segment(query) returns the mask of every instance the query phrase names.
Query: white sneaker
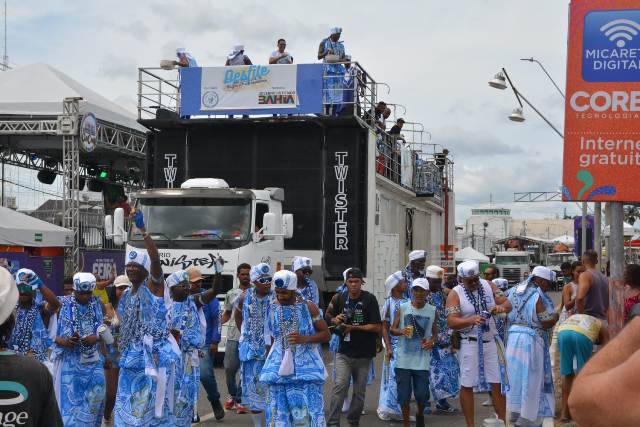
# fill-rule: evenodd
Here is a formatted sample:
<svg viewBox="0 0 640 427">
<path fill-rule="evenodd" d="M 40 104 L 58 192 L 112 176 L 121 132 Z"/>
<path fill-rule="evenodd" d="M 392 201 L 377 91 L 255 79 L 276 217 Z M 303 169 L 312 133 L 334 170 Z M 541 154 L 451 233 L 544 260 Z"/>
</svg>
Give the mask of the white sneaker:
<svg viewBox="0 0 640 427">
<path fill-rule="evenodd" d="M 391 416 L 388 414 L 384 412 L 378 410 L 377 413 L 379 419 L 383 421 L 389 421 L 391 420 Z"/>
<path fill-rule="evenodd" d="M 490 396 L 486 401 L 482 402 L 482 404 L 480 405 L 487 407 L 493 406 L 492 398 Z"/>
</svg>

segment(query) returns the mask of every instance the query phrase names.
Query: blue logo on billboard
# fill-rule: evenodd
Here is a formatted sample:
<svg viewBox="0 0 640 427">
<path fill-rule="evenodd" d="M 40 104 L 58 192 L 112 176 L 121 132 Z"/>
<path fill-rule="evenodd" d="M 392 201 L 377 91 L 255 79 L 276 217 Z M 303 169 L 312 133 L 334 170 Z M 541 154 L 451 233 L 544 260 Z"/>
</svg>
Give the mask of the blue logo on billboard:
<svg viewBox="0 0 640 427">
<path fill-rule="evenodd" d="M 219 97 L 215 91 L 210 90 L 205 92 L 204 92 L 202 96 L 202 103 L 205 107 L 209 108 L 213 108 L 217 105 L 219 101 Z"/>
<path fill-rule="evenodd" d="M 592 82 L 635 82 L 640 81 L 640 10 L 616 10 L 614 11 L 593 11 L 586 15 L 584 24 L 583 43 L 582 76 L 585 81 Z"/>
</svg>

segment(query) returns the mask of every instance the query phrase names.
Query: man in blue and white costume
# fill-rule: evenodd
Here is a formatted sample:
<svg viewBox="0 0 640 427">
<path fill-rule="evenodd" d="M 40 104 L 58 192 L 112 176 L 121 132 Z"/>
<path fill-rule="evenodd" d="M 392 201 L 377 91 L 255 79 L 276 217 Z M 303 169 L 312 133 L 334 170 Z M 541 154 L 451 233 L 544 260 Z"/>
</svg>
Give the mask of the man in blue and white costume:
<svg viewBox="0 0 640 427">
<path fill-rule="evenodd" d="M 457 411 L 448 403 L 447 399 L 456 397 L 460 391 L 459 376 L 459 365 L 451 344 L 452 330 L 447 326 L 446 313 L 446 303 L 447 297 L 442 288 L 442 284 L 444 276 L 444 269 L 436 265 L 431 265 L 426 268 L 425 273 L 429 286 L 430 291 L 427 297 L 427 303 L 435 307 L 436 311 L 437 338 L 434 346 L 431 351 L 431 357 L 429 373 L 430 377 L 430 390 L 432 399 L 436 402 L 435 408 L 438 412 L 450 414 Z"/>
<path fill-rule="evenodd" d="M 319 45 L 318 52 L 318 59 L 323 61 L 324 65 L 324 83 L 323 87 L 324 91 L 323 102 L 325 106 L 325 113 L 329 115 L 333 114 L 336 108 L 343 103 L 343 79 L 345 71 L 345 67 L 341 64 L 345 58 L 345 49 L 343 44 L 340 40 L 342 29 L 338 27 L 334 27 L 330 29 L 330 36 L 322 40 Z"/>
<path fill-rule="evenodd" d="M 261 413 L 266 410 L 266 386 L 259 381 L 260 373 L 264 365 L 271 343 L 271 332 L 269 328 L 269 317 L 271 309 L 271 303 L 274 297 L 271 287 L 272 280 L 271 267 L 265 263 L 261 263 L 252 267 L 250 274 L 250 279 L 254 286 L 245 290 L 243 294 L 239 296 L 234 313 L 234 318 L 241 335 L 239 341 L 239 356 L 241 363 L 242 404 L 250 410 L 253 423 L 256 427 L 263 425 Z"/>
<path fill-rule="evenodd" d="M 559 318 L 552 301 L 546 294 L 557 280 L 554 272 L 543 266 L 536 266 L 526 281 L 520 284 L 510 293 L 509 300 L 514 309 L 509 314 L 508 339 L 506 353 L 510 387 L 508 391 L 506 405 L 510 419 L 516 426 L 527 427 L 542 426 L 545 417 L 555 417 L 555 401 L 549 350 L 550 338 L 549 333 Z"/>
<path fill-rule="evenodd" d="M 99 348 L 98 328 L 103 322 L 104 308 L 99 298 L 92 295 L 96 285 L 96 277 L 90 273 L 76 273 L 73 278 L 74 293 L 70 296 L 62 297 L 54 348 L 51 357 L 54 367 L 54 388 L 64 425 L 69 426 L 89 426 L 100 427 L 102 423 L 105 393 L 104 357 Z"/>
<path fill-rule="evenodd" d="M 398 338 L 390 333 L 390 328 L 393 324 L 401 304 L 408 301 L 404 295 L 406 286 L 402 271 L 397 271 L 388 277 L 385 282 L 386 298 L 382 310 L 382 337 L 385 348 L 385 356 L 382 368 L 382 377 L 380 385 L 379 402 L 377 410 L 378 417 L 383 421 L 394 420 L 400 421 L 403 419 L 400 406 L 397 401 L 397 384 L 395 378 L 395 366 Z"/>
<path fill-rule="evenodd" d="M 174 404 L 175 426 L 190 426 L 194 415 L 194 406 L 198 400 L 200 377 L 200 370 L 199 351 L 204 349 L 206 324 L 204 322 L 204 317 L 201 313 L 201 307 L 215 297 L 213 289 L 193 295 L 189 295 L 189 274 L 184 270 L 178 270 L 167 277 L 165 283 L 170 292 L 172 301 L 169 316 L 169 330 L 178 343 L 181 353 L 181 360 L 176 366 L 174 394 Z"/>
<path fill-rule="evenodd" d="M 135 225 L 143 235 L 146 250 L 136 248 L 127 252 L 125 271 L 132 285 L 123 295 L 118 305 L 118 313 L 120 320 L 119 348 L 120 352 L 120 369 L 115 409 L 115 426 L 175 426 L 175 418 L 173 414 L 173 395 L 176 363 L 180 361 L 181 352 L 174 337 L 170 334 L 167 321 L 170 301 L 165 292 L 164 280 L 157 248 L 151 236 L 146 233 L 142 211 L 136 211 L 133 215 Z"/>
<path fill-rule="evenodd" d="M 295 274 L 289 271 L 282 270 L 275 273 L 273 283 L 276 299 L 272 305 L 269 320 L 269 326 L 273 339 L 273 344 L 260 375 L 260 381 L 268 386 L 268 401 L 266 426 L 295 426 L 324 427 L 326 423 L 324 412 L 323 387 L 327 374 L 317 345 L 330 341 L 328 328 L 317 307 L 312 302 L 304 300 L 297 292 L 297 279 Z"/>
<path fill-rule="evenodd" d="M 19 298 L 15 314 L 16 318 L 15 326 L 7 343 L 7 347 L 18 354 L 31 356 L 43 363 L 48 359 L 48 350 L 53 343 L 46 323 L 59 309 L 60 303 L 54 293 L 48 288 L 34 271 L 24 268 L 18 270 L 15 275 L 15 281 L 19 294 Z M 37 298 L 38 294 L 42 298 Z"/>
<path fill-rule="evenodd" d="M 489 282 L 479 279 L 479 262 L 470 260 L 457 265 L 458 285 L 448 294 L 446 306 L 447 323 L 450 328 L 460 332 L 461 340 L 459 355 L 460 373 L 460 400 L 467 427 L 474 427 L 474 388 L 481 392 L 491 391 L 494 409 L 500 419 L 505 421 L 505 399 L 502 389 L 507 382 L 504 364 L 502 343 L 498 336 L 492 315 L 511 311 L 511 303 L 494 290 Z"/>
<path fill-rule="evenodd" d="M 320 305 L 320 297 L 318 287 L 315 281 L 311 278 L 312 270 L 312 259 L 307 257 L 295 256 L 292 262 L 292 272 L 296 273 L 298 286 L 297 290 L 305 299 L 314 303 L 318 308 Z"/>
<path fill-rule="evenodd" d="M 176 55 L 178 60 L 175 64 L 181 67 L 189 68 L 198 67 L 196 59 L 188 52 L 183 48 L 176 48 Z"/>
<path fill-rule="evenodd" d="M 405 296 L 409 301 L 411 298 L 411 288 L 413 280 L 417 278 L 425 278 L 425 269 L 427 252 L 424 250 L 415 250 L 410 252 L 408 257 L 409 259 L 409 264 L 405 267 L 404 272 L 404 276 L 406 283 L 406 287 Z"/>
</svg>

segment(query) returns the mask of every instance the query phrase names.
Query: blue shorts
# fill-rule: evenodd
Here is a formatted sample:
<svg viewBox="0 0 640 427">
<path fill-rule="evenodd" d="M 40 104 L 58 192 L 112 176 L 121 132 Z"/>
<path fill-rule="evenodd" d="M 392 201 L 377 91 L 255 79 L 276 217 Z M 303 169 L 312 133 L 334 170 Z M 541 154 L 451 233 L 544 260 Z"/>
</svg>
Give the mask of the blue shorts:
<svg viewBox="0 0 640 427">
<path fill-rule="evenodd" d="M 412 390 L 417 404 L 425 406 L 428 404 L 429 396 L 429 371 L 425 370 L 414 370 L 398 368 L 395 368 L 395 377 L 397 385 L 397 403 L 401 406 L 410 404 Z"/>
<path fill-rule="evenodd" d="M 560 374 L 564 376 L 573 375 L 579 372 L 586 363 L 588 359 L 592 356 L 593 348 L 593 343 L 588 337 L 578 332 L 570 330 L 563 330 L 558 333 L 558 346 L 560 353 Z M 574 368 L 574 359 L 577 362 L 575 370 Z"/>
</svg>

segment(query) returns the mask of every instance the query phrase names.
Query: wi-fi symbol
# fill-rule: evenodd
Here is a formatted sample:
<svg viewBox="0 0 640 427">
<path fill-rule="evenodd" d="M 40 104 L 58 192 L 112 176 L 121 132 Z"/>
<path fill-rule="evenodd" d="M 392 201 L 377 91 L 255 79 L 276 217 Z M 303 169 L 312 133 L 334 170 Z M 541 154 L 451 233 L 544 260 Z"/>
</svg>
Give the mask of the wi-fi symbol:
<svg viewBox="0 0 640 427">
<path fill-rule="evenodd" d="M 600 28 L 600 31 L 604 33 L 612 42 L 616 41 L 616 45 L 620 48 L 624 47 L 627 41 L 631 41 L 636 36 L 640 33 L 640 24 L 632 20 L 626 19 L 616 19 L 606 24 Z"/>
</svg>

